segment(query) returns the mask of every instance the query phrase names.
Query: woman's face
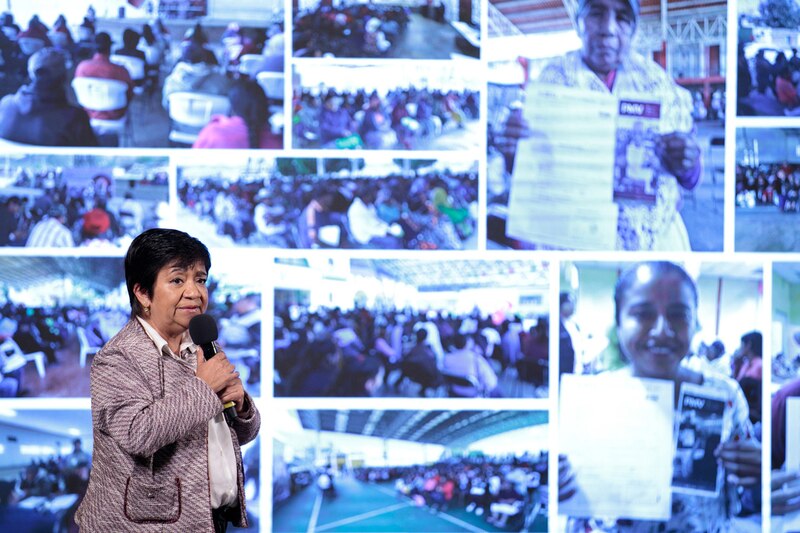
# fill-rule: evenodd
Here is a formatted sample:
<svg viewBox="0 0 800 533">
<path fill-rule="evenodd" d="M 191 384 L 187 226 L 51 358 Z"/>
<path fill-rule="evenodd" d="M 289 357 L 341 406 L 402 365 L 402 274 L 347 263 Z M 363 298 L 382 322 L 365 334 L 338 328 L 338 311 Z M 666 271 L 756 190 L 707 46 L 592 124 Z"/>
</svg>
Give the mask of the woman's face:
<svg viewBox="0 0 800 533">
<path fill-rule="evenodd" d="M 149 313 L 145 313 L 144 318 L 150 322 L 165 339 L 182 335 L 188 329 L 190 320 L 194 317 L 205 312 L 208 302 L 208 292 L 206 284 L 208 275 L 202 262 L 198 262 L 187 268 L 181 268 L 173 264 L 165 266 L 158 273 L 153 287 L 152 298 L 144 293 L 139 285 L 135 287 L 136 295 L 143 307 L 149 307 Z"/>
<path fill-rule="evenodd" d="M 694 303 L 694 293 L 683 278 L 677 273 L 668 273 L 664 275 L 655 275 L 651 267 L 643 266 L 637 270 L 635 279 L 623 295 L 620 303 L 619 322 L 617 327 L 620 346 L 623 353 L 631 362 L 635 376 L 664 379 L 675 379 L 681 361 L 690 349 L 690 344 L 697 328 L 696 307 Z"/>
</svg>

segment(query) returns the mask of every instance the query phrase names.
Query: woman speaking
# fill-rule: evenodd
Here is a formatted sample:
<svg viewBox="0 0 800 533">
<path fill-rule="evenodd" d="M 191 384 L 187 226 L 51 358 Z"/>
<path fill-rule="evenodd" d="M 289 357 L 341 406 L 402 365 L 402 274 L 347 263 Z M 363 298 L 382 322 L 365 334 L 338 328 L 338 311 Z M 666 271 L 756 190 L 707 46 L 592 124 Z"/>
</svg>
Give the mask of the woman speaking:
<svg viewBox="0 0 800 533">
<path fill-rule="evenodd" d="M 247 527 L 241 445 L 254 440 L 260 428 L 260 416 L 234 368 L 221 351 L 206 361 L 202 349 L 191 340 L 188 330 L 191 319 L 205 312 L 208 304 L 207 280 L 211 257 L 204 244 L 182 231 L 154 228 L 137 236 L 130 245 L 124 264 L 127 289 L 132 309 L 130 321 L 96 354 L 91 371 L 91 393 L 94 445 L 93 469 L 86 494 L 75 516 L 82 532 L 135 532 L 166 531 L 225 532 L 228 522 Z M 236 414 L 227 423 L 223 414 L 224 404 L 234 401 Z"/>
</svg>

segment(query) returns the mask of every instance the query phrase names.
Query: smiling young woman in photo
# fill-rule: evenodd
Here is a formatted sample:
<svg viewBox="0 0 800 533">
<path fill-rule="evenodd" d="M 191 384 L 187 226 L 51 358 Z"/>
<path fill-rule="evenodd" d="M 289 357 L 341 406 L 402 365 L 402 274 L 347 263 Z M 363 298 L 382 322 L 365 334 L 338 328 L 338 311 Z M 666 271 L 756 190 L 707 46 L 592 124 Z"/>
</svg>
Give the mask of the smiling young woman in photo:
<svg viewBox="0 0 800 533">
<path fill-rule="evenodd" d="M 711 370 L 701 372 L 692 369 L 684 362 L 698 328 L 698 292 L 695 283 L 682 267 L 670 262 L 655 261 L 635 264 L 621 272 L 614 292 L 616 329 L 621 355 L 626 364 L 621 369 L 600 374 L 596 379 L 614 375 L 671 381 L 675 383 L 674 416 L 679 419 L 681 413 L 678 402 L 683 384 L 692 384 L 723 398 L 731 412 L 731 425 L 721 434 L 721 443 L 713 452 L 718 463 L 725 469 L 725 480 L 717 495 L 703 495 L 673 492 L 671 500 L 671 518 L 665 522 L 640 520 L 607 520 L 585 517 L 570 517 L 568 528 L 570 532 L 589 531 L 642 532 L 648 531 L 715 532 L 732 531 L 731 518 L 739 512 L 741 487 L 754 488 L 760 483 L 761 461 L 761 447 L 749 418 L 749 409 L 743 393 L 735 381 Z M 580 471 L 572 471 L 567 461 L 563 459 L 559 475 L 560 500 L 564 501 L 574 496 L 576 484 L 580 484 Z M 645 421 L 641 430 L 647 431 Z"/>
</svg>

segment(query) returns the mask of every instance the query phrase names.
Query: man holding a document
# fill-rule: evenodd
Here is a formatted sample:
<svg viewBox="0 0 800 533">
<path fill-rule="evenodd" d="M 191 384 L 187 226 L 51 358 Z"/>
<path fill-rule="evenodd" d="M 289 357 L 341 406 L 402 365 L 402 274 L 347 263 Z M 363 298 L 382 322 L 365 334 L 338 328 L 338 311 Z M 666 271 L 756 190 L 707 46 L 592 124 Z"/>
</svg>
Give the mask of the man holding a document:
<svg viewBox="0 0 800 533">
<path fill-rule="evenodd" d="M 639 17 L 639 0 L 579 0 L 576 24 L 582 47 L 554 59 L 544 67 L 536 81 L 528 85 L 521 109 L 512 112 L 499 147 L 507 153 L 513 152 L 515 159 L 510 191 L 507 235 L 540 246 L 561 249 L 690 250 L 686 227 L 678 211 L 682 190 L 695 187 L 702 172 L 699 147 L 695 139 L 690 92 L 678 86 L 660 65 L 630 49 Z"/>
</svg>

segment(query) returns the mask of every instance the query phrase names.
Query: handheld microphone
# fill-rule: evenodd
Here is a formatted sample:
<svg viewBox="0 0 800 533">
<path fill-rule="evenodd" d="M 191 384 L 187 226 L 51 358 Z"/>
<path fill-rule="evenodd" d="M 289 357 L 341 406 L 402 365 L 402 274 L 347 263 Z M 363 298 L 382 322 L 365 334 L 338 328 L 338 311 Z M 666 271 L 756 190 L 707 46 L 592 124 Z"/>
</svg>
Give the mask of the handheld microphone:
<svg viewBox="0 0 800 533">
<path fill-rule="evenodd" d="M 202 348 L 205 360 L 208 360 L 220 351 L 216 343 L 218 336 L 218 329 L 215 321 L 213 317 L 207 314 L 202 314 L 194 317 L 190 320 L 189 327 L 189 332 L 193 342 Z M 227 421 L 230 423 L 238 416 L 235 409 L 235 402 L 229 401 L 224 404 L 224 413 Z"/>
</svg>

